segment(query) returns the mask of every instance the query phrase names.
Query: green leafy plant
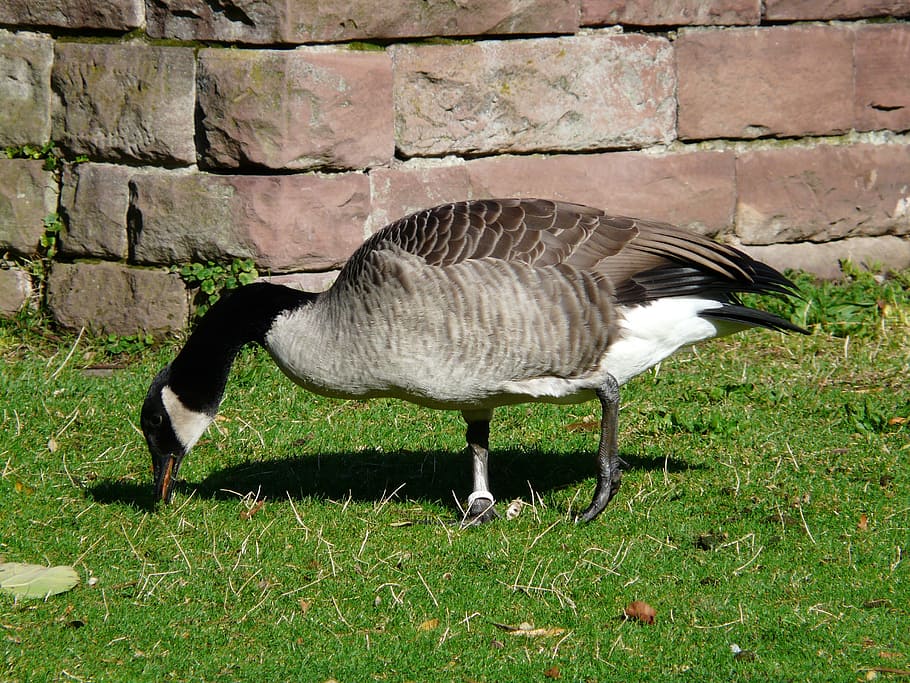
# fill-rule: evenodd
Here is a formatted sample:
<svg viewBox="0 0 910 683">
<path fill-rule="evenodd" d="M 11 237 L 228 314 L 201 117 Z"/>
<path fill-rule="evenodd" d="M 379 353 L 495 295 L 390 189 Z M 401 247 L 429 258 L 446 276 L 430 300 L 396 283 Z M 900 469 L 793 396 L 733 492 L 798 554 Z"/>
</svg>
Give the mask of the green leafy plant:
<svg viewBox="0 0 910 683">
<path fill-rule="evenodd" d="M 49 213 L 43 220 L 44 231 L 39 238 L 36 257 L 30 258 L 20 258 L 16 260 L 20 267 L 28 273 L 38 294 L 38 300 L 43 302 L 51 264 L 57 253 L 59 245 L 59 237 L 65 226 L 61 216 L 56 213 Z"/>
<path fill-rule="evenodd" d="M 39 245 L 41 249 L 41 254 L 43 258 L 49 261 L 53 259 L 57 253 L 59 236 L 64 228 L 64 224 L 59 214 L 55 213 L 50 213 L 43 219 L 44 232 L 39 239 Z"/>
<path fill-rule="evenodd" d="M 154 345 L 154 337 L 148 334 L 126 335 L 127 336 L 111 334 L 100 339 L 101 350 L 106 354 L 111 356 L 134 355 L 141 353 Z"/>
<path fill-rule="evenodd" d="M 252 259 L 235 259 L 229 264 L 224 265 L 209 261 L 203 264 L 198 262 L 172 267 L 170 271 L 178 273 L 189 287 L 197 289 L 195 304 L 195 314 L 199 316 L 204 315 L 220 298 L 222 290 L 230 290 L 252 282 L 259 276 Z"/>
<path fill-rule="evenodd" d="M 50 171 L 55 171 L 59 170 L 62 159 L 57 150 L 54 142 L 49 141 L 41 145 L 35 145 L 27 144 L 19 146 L 6 147 L 6 156 L 11 159 L 23 159 L 44 160 L 44 169 Z"/>
<path fill-rule="evenodd" d="M 4 152 L 9 159 L 21 159 L 44 160 L 44 170 L 58 172 L 65 160 L 75 164 L 89 162 L 89 158 L 86 154 L 77 155 L 69 160 L 65 159 L 54 141 L 49 141 L 39 145 L 27 144 L 7 147 Z"/>
</svg>

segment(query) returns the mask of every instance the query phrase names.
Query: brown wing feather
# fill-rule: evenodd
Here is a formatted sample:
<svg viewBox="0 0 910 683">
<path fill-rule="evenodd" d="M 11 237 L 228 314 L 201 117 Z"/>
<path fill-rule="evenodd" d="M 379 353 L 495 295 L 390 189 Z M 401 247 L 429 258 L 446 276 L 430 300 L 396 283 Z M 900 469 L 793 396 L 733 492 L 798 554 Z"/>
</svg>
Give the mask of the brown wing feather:
<svg viewBox="0 0 910 683">
<path fill-rule="evenodd" d="M 385 227 L 370 237 L 351 257 L 339 276 L 339 281 L 356 278 L 363 264 L 373 252 L 385 249 L 400 250 L 420 256 L 430 265 L 445 266 L 472 259 L 493 258 L 542 266 L 564 263 L 585 269 L 592 268 L 607 256 L 618 253 L 638 232 L 630 221 L 616 221 L 599 210 L 584 206 L 537 199 L 499 199 L 462 202 L 443 205 L 412 214 Z"/>
<path fill-rule="evenodd" d="M 491 199 L 446 204 L 412 214 L 385 227 L 369 238 L 354 254 L 339 274 L 338 285 L 353 284 L 365 275 L 364 268 L 380 252 L 401 251 L 419 256 L 429 265 L 443 267 L 474 259 L 489 258 L 543 267 L 562 264 L 584 271 L 595 272 L 607 277 L 614 287 L 627 293 L 627 304 L 649 299 L 646 277 L 638 286 L 634 279 L 643 273 L 684 268 L 697 272 L 703 290 L 720 292 L 755 291 L 787 293 L 793 286 L 777 272 L 734 248 L 663 223 L 606 214 L 601 210 L 581 205 L 538 199 Z M 672 289 L 662 286 L 661 295 L 673 295 Z"/>
</svg>

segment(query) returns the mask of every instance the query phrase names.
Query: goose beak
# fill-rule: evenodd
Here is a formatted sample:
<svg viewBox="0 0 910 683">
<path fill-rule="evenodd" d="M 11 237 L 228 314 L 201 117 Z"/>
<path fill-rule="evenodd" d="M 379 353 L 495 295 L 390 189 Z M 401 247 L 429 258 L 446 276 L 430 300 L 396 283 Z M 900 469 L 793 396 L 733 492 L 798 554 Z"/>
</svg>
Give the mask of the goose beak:
<svg viewBox="0 0 910 683">
<path fill-rule="evenodd" d="M 173 493 L 177 475 L 183 457 L 172 453 L 161 453 L 153 458 L 155 497 L 165 503 L 169 503 Z"/>
</svg>

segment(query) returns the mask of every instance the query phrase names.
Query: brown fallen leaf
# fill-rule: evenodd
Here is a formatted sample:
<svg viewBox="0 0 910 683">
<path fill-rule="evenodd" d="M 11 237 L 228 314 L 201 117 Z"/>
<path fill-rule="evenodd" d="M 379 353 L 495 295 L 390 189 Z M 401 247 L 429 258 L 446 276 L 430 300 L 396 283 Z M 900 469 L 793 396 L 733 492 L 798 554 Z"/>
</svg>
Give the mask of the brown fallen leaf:
<svg viewBox="0 0 910 683">
<path fill-rule="evenodd" d="M 557 679 L 561 677 L 560 670 L 558 666 L 554 665 L 543 672 L 544 676 L 551 679 Z"/>
<path fill-rule="evenodd" d="M 888 420 L 888 424 L 892 426 L 906 424 L 910 419 L 906 417 L 893 417 Z"/>
<path fill-rule="evenodd" d="M 600 426 L 600 422 L 598 418 L 589 415 L 584 417 L 580 420 L 567 424 L 565 428 L 567 432 L 585 432 L 598 430 Z"/>
<path fill-rule="evenodd" d="M 422 622 L 422 623 L 418 625 L 417 630 L 423 632 L 433 630 L 437 628 L 439 624 L 439 618 L 432 618 Z"/>
<path fill-rule="evenodd" d="M 857 524 L 857 529 L 862 532 L 868 531 L 868 517 L 866 513 L 862 513 Z"/>
<path fill-rule="evenodd" d="M 633 601 L 624 609 L 624 613 L 627 619 L 635 619 L 649 625 L 654 623 L 656 616 L 656 610 L 646 602 L 642 601 Z"/>
<path fill-rule="evenodd" d="M 17 493 L 24 493 L 29 495 L 34 493 L 35 489 L 17 480 L 14 485 L 14 488 Z"/>
<path fill-rule="evenodd" d="M 249 509 L 245 510 L 240 513 L 240 518 L 247 520 L 251 519 L 264 505 L 265 500 L 263 499 L 255 502 Z"/>
<path fill-rule="evenodd" d="M 886 673 L 898 676 L 910 676 L 910 670 L 901 669 L 889 667 L 872 667 L 868 672 Z"/>
<path fill-rule="evenodd" d="M 523 622 L 517 626 L 495 623 L 494 621 L 493 625 L 502 630 L 512 635 L 528 637 L 539 637 L 560 635 L 565 632 L 565 629 L 559 627 L 543 628 L 536 628 L 531 624 L 527 622 Z"/>
</svg>

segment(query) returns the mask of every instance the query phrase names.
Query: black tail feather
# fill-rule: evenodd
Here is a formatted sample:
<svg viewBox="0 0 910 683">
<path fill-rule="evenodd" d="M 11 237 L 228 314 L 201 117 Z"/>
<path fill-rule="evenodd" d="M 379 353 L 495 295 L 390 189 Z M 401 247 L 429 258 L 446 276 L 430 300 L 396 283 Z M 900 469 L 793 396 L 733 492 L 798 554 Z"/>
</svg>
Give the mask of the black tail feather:
<svg viewBox="0 0 910 683">
<path fill-rule="evenodd" d="M 737 293 L 771 294 L 777 296 L 799 296 L 799 292 L 791 281 L 770 266 L 756 261 L 746 263 L 750 279 L 735 280 L 719 278 L 716 273 L 685 265 L 668 265 L 639 273 L 617 286 L 615 293 L 618 302 L 625 304 L 637 304 L 661 298 L 688 296 L 706 296 L 725 301 Z"/>
<path fill-rule="evenodd" d="M 701 317 L 708 319 L 714 319 L 741 324 L 752 327 L 763 327 L 773 330 L 795 332 L 803 334 L 810 334 L 807 330 L 771 313 L 737 304 L 725 304 L 720 307 L 706 310 L 701 313 Z"/>
</svg>

